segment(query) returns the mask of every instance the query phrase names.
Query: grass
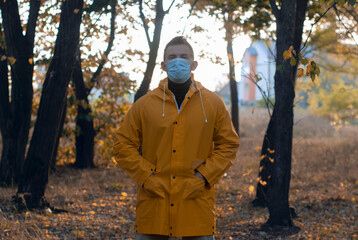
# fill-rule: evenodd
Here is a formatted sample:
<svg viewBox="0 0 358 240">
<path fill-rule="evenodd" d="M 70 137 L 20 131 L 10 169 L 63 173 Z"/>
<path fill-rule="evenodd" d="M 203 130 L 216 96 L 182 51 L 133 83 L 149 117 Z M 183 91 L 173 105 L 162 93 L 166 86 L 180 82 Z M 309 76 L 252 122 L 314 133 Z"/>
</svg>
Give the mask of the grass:
<svg viewBox="0 0 358 240">
<path fill-rule="evenodd" d="M 240 127 L 241 143 L 237 160 L 216 186 L 217 204 L 217 239 L 358 239 L 358 167 L 357 163 L 358 147 L 358 126 L 347 126 L 336 131 L 328 120 L 296 111 L 294 131 L 290 196 L 290 205 L 296 209 L 298 216 L 293 222 L 302 229 L 297 233 L 285 232 L 268 233 L 258 230 L 268 219 L 268 209 L 254 208 L 250 204 L 254 197 L 260 154 L 255 148 L 260 146 L 269 120 L 266 111 L 257 108 L 253 113 L 247 110 L 240 110 Z M 95 169 L 79 170 L 62 167 L 50 175 L 49 183 L 45 194 L 48 201 L 57 208 L 66 209 L 67 213 L 55 214 L 45 210 L 20 213 L 16 212 L 10 199 L 16 192 L 16 188 L 0 188 L 0 239 L 134 239 L 135 201 L 135 184 L 120 168 L 103 166 Z"/>
</svg>

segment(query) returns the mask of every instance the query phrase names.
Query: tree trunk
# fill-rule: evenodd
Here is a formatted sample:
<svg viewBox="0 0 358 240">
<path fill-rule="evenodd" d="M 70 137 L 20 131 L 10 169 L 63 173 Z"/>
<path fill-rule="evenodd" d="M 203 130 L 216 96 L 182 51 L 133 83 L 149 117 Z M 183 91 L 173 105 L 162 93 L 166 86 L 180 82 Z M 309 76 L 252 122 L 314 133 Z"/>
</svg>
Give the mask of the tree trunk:
<svg viewBox="0 0 358 240">
<path fill-rule="evenodd" d="M 272 170 L 272 163 L 271 161 L 275 159 L 275 148 L 274 144 L 275 134 L 275 120 L 274 122 L 275 116 L 275 110 L 270 119 L 264 138 L 261 151 L 260 164 L 258 179 L 256 190 L 256 196 L 252 203 L 254 207 L 267 207 L 268 196 L 267 185 L 270 181 Z"/>
<path fill-rule="evenodd" d="M 57 137 L 66 99 L 66 92 L 71 76 L 77 53 L 79 42 L 79 35 L 83 4 L 83 0 L 62 1 L 60 24 L 55 46 L 54 55 L 46 75 L 37 118 L 27 157 L 25 161 L 23 172 L 18 189 L 18 198 L 24 199 L 28 209 L 44 207 L 44 195 L 48 179 L 49 162 L 53 154 Z"/>
<path fill-rule="evenodd" d="M 78 168 L 94 168 L 94 140 L 96 133 L 93 120 L 91 106 L 90 108 L 88 97 L 92 88 L 89 88 L 85 86 L 81 65 L 81 57 L 79 53 L 73 73 L 73 80 L 75 87 L 75 91 L 77 103 L 76 132 L 76 161 L 74 166 Z M 115 20 L 117 15 L 116 11 L 116 7 L 117 1 L 111 1 L 111 14 L 110 35 L 107 48 L 103 55 L 106 56 L 102 59 L 97 69 L 94 73 L 90 81 L 90 85 L 93 86 L 98 83 L 98 78 L 103 68 L 105 63 L 107 62 L 108 56 L 112 49 L 113 44 L 115 37 Z"/>
<path fill-rule="evenodd" d="M 78 168 L 90 168 L 94 167 L 93 159 L 94 153 L 94 141 L 95 133 L 93 121 L 91 108 L 90 108 L 88 99 L 89 91 L 85 86 L 81 66 L 81 61 L 79 53 L 74 69 L 72 77 L 75 84 L 75 90 L 77 106 L 76 127 L 76 132 L 75 130 L 76 138 L 76 160 L 74 166 Z"/>
<path fill-rule="evenodd" d="M 145 95 L 148 92 L 152 77 L 156 63 L 157 53 L 158 55 L 158 50 L 160 42 L 161 32 L 164 18 L 166 13 L 163 9 L 163 1 L 161 0 L 157 0 L 156 3 L 156 11 L 155 26 L 154 30 L 153 41 L 148 40 L 150 52 L 149 53 L 149 58 L 146 69 L 145 71 L 143 80 L 137 92 L 136 92 L 134 101 L 136 101 L 141 97 Z"/>
<path fill-rule="evenodd" d="M 9 109 L 9 93 L 8 74 L 8 70 L 7 61 L 5 60 L 1 60 L 0 58 L 0 134 L 2 135 L 2 139 L 6 128 L 6 121 Z M 0 56 L 6 56 L 6 53 L 4 48 L 0 44 Z M 0 39 L 2 34 L 2 26 L 0 23 Z M 0 40 L 1 42 L 2 40 L 1 38 Z"/>
<path fill-rule="evenodd" d="M 64 125 L 66 117 L 67 105 L 67 101 L 65 101 L 65 103 L 63 107 L 63 112 L 60 123 L 58 135 L 57 134 L 54 150 L 52 156 L 50 160 L 50 171 L 52 172 L 56 171 L 56 166 L 57 158 L 58 148 Z"/>
<path fill-rule="evenodd" d="M 270 0 L 271 5 L 276 18 L 277 32 L 277 41 L 276 45 L 277 49 L 276 62 L 275 85 L 274 128 L 275 132 L 274 139 L 275 152 L 276 154 L 273 163 L 270 181 L 268 183 L 268 198 L 269 218 L 265 226 L 272 227 L 282 226 L 289 227 L 294 226 L 291 216 L 289 205 L 289 191 L 291 172 L 292 150 L 293 120 L 293 108 L 295 93 L 294 88 L 296 76 L 297 65 L 293 66 L 287 61 L 283 61 L 283 52 L 293 46 L 296 52 L 300 53 L 300 46 L 302 38 L 303 24 L 307 8 L 307 4 L 308 0 L 283 0 L 279 11 L 274 0 Z"/>
<path fill-rule="evenodd" d="M 227 47 L 227 53 L 229 64 L 229 80 L 230 84 L 231 100 L 231 117 L 233 125 L 235 129 L 239 136 L 239 118 L 238 97 L 237 84 L 235 76 L 235 62 L 233 52 L 233 44 L 232 46 L 233 38 L 233 24 L 234 26 L 232 12 L 229 12 L 228 17 L 228 18 L 225 22 L 226 35 Z"/>
<path fill-rule="evenodd" d="M 32 86 L 33 66 L 33 53 L 35 30 L 40 5 L 40 1 L 36 0 L 30 1 L 29 17 L 27 24 L 26 34 L 24 37 L 19 14 L 17 1 L 2 1 L 0 2 L 5 38 L 8 59 L 11 65 L 11 98 L 6 87 L 7 83 L 3 83 L 5 88 L 1 90 L 1 98 L 4 102 L 0 104 L 1 120 L 3 127 L 2 129 L 3 145 L 0 167 L 0 181 L 7 185 L 13 184 L 19 181 L 21 170 L 23 164 L 29 132 L 31 116 L 33 90 Z"/>
</svg>

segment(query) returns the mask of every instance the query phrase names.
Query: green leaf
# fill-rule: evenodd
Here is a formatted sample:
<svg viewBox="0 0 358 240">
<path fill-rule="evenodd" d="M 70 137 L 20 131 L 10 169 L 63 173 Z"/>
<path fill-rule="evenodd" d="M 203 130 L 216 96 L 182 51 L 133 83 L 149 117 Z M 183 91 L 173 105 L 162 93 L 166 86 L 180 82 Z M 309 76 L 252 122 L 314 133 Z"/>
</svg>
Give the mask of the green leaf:
<svg viewBox="0 0 358 240">
<path fill-rule="evenodd" d="M 343 6 L 345 4 L 346 0 L 339 0 L 338 3 L 339 6 Z"/>
<path fill-rule="evenodd" d="M 290 64 L 291 66 L 295 66 L 297 64 L 297 60 L 293 57 L 291 57 L 290 60 Z"/>
<path fill-rule="evenodd" d="M 301 64 L 306 65 L 307 65 L 308 61 L 306 58 L 303 58 L 300 60 Z"/>
<path fill-rule="evenodd" d="M 317 66 L 314 71 L 314 72 L 318 77 L 320 73 L 320 68 Z"/>
<path fill-rule="evenodd" d="M 315 79 L 315 73 L 313 72 L 311 72 L 310 75 L 311 80 L 314 81 Z"/>
</svg>

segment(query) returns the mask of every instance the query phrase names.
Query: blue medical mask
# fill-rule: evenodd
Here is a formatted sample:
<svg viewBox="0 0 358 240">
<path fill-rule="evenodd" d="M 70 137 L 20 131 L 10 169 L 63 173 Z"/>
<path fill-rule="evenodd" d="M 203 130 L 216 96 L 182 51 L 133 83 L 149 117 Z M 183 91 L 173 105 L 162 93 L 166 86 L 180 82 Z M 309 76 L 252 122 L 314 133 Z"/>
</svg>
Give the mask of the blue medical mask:
<svg viewBox="0 0 358 240">
<path fill-rule="evenodd" d="M 172 81 L 176 83 L 183 83 L 189 79 L 191 75 L 190 67 L 191 63 L 189 61 L 182 58 L 175 58 L 167 63 L 167 70 L 168 78 Z"/>
</svg>

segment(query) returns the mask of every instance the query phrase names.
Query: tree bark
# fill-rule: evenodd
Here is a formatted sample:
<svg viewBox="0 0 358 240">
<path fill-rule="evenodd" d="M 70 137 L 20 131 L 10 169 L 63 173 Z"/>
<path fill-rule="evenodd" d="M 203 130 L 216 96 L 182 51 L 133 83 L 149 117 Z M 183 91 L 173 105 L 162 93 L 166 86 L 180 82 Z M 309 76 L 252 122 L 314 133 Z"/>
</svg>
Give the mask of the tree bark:
<svg viewBox="0 0 358 240">
<path fill-rule="evenodd" d="M 156 3 L 156 13 L 154 33 L 153 37 L 153 41 L 151 41 L 148 37 L 148 32 L 147 34 L 147 38 L 150 52 L 149 53 L 149 60 L 148 60 L 143 80 L 137 92 L 136 92 L 134 101 L 136 101 L 141 97 L 145 95 L 148 92 L 152 77 L 156 63 L 157 53 L 158 55 L 158 50 L 160 42 L 161 32 L 164 18 L 166 13 L 163 9 L 163 0 L 157 0 Z M 144 27 L 147 33 L 146 25 L 145 21 L 143 21 Z"/>
<path fill-rule="evenodd" d="M 235 63 L 233 51 L 233 24 L 234 26 L 233 19 L 233 14 L 234 13 L 230 12 L 228 14 L 228 18 L 225 22 L 226 37 L 227 45 L 227 53 L 229 65 L 229 78 L 231 97 L 231 117 L 233 125 L 238 135 L 239 135 L 239 115 L 238 98 L 237 83 L 235 75 Z"/>
<path fill-rule="evenodd" d="M 6 59 L 1 60 L 1 58 L 0 60 L 0 133 L 2 136 L 5 132 L 6 126 L 6 121 L 8 117 L 9 105 L 9 94 L 8 73 L 8 68 Z M 0 59 L 1 57 L 2 56 L 6 56 L 6 53 L 4 48 L 5 46 L 0 45 Z M 1 38 L 2 34 L 2 26 L 0 23 L 0 39 Z M 1 39 L 0 40 L 0 42 L 4 42 L 4 39 Z"/>
<path fill-rule="evenodd" d="M 49 162 L 53 154 L 57 137 L 66 99 L 66 93 L 74 65 L 79 43 L 79 35 L 83 4 L 83 0 L 62 1 L 60 24 L 55 46 L 54 55 L 46 75 L 40 102 L 37 119 L 24 167 L 17 193 L 19 199 L 24 199 L 28 209 L 44 207 L 44 195 L 48 179 Z"/>
<path fill-rule="evenodd" d="M 270 119 L 264 138 L 262 145 L 260 161 L 260 165 L 257 185 L 256 190 L 256 194 L 255 198 L 252 202 L 254 207 L 267 207 L 268 196 L 267 185 L 270 181 L 271 176 L 272 172 L 272 163 L 270 159 L 275 159 L 275 147 L 274 143 L 275 135 L 275 110 Z"/>
<path fill-rule="evenodd" d="M 0 4 L 4 28 L 7 56 L 11 65 L 11 98 L 4 88 L 1 91 L 1 100 L 5 101 L 0 104 L 1 114 L 3 145 L 0 167 L 0 181 L 6 185 L 10 185 L 18 182 L 25 156 L 26 147 L 28 140 L 31 116 L 33 90 L 32 86 L 33 66 L 33 53 L 35 30 L 38 15 L 40 6 L 40 1 L 36 0 L 31 0 L 27 25 L 26 36 L 23 35 L 23 30 L 20 19 L 17 1 L 1 1 Z M 7 84 L 3 82 L 5 89 Z"/>
<path fill-rule="evenodd" d="M 58 130 L 58 135 L 56 138 L 56 140 L 54 150 L 52 154 L 52 156 L 50 160 L 50 171 L 55 173 L 56 169 L 57 155 L 59 143 L 60 143 L 60 139 L 62 134 L 63 129 L 66 118 L 67 106 L 67 101 L 65 101 L 65 103 L 63 107 L 63 112 L 60 123 L 59 132 Z"/>
<path fill-rule="evenodd" d="M 76 129 L 75 133 L 76 149 L 76 160 L 74 166 L 78 168 L 90 168 L 94 167 L 93 157 L 94 155 L 94 141 L 95 133 L 93 121 L 91 108 L 90 108 L 88 99 L 89 91 L 86 87 L 84 83 L 83 75 L 81 67 L 81 62 L 80 55 L 79 53 L 75 66 L 72 77 L 75 84 L 75 92 L 77 103 Z"/>
<path fill-rule="evenodd" d="M 275 81 L 275 87 L 274 126 L 275 135 L 274 133 L 275 158 L 273 161 L 271 176 L 268 186 L 268 198 L 269 218 L 264 227 L 275 227 L 279 226 L 292 227 L 294 226 L 291 215 L 289 205 L 289 191 L 291 172 L 292 150 L 293 120 L 293 109 L 295 93 L 294 89 L 297 69 L 297 65 L 292 66 L 289 61 L 284 61 L 283 56 L 283 52 L 293 46 L 296 52 L 300 53 L 300 46 L 302 39 L 303 24 L 307 8 L 307 4 L 308 0 L 288 0 L 282 1 L 281 8 L 279 11 L 274 0 L 270 0 L 271 5 L 276 18 L 277 32 L 276 30 L 277 38 L 276 48 L 277 46 Z"/>
</svg>

